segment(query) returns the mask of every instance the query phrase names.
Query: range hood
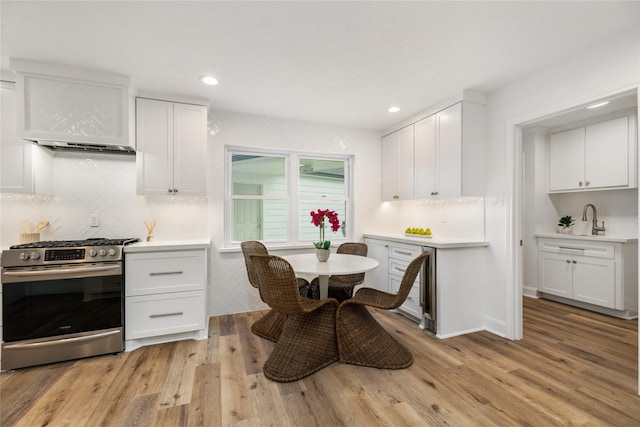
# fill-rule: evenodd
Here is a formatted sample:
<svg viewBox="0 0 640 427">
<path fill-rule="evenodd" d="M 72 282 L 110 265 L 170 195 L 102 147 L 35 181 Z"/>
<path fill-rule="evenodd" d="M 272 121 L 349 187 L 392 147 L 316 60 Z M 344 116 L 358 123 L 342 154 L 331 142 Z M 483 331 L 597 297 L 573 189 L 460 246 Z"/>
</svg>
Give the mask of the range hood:
<svg viewBox="0 0 640 427">
<path fill-rule="evenodd" d="M 129 77 L 105 72 L 11 58 L 9 67 L 16 72 L 18 127 L 18 136 L 54 151 L 74 151 L 131 154 L 135 154 L 135 148 L 129 141 Z"/>
<path fill-rule="evenodd" d="M 64 141 L 42 140 L 33 140 L 26 138 L 24 138 L 31 141 L 38 145 L 55 152 L 71 151 L 78 152 L 97 152 L 111 154 L 135 155 L 136 153 L 135 149 L 131 146 L 117 145 L 99 144 L 88 142 L 72 142 Z"/>
</svg>

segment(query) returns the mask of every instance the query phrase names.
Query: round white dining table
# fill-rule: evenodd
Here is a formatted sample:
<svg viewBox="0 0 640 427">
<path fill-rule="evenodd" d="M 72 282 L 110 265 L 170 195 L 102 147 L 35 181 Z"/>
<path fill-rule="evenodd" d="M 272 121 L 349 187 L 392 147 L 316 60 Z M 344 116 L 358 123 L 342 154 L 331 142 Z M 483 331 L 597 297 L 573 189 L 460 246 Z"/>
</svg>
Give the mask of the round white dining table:
<svg viewBox="0 0 640 427">
<path fill-rule="evenodd" d="M 283 258 L 289 262 L 296 274 L 310 274 L 319 276 L 320 298 L 324 299 L 328 297 L 328 286 L 329 276 L 335 275 L 361 273 L 375 269 L 379 266 L 379 262 L 372 258 L 356 255 L 332 253 L 326 262 L 321 262 L 317 260 L 315 253 L 303 254 L 284 256 Z"/>
</svg>

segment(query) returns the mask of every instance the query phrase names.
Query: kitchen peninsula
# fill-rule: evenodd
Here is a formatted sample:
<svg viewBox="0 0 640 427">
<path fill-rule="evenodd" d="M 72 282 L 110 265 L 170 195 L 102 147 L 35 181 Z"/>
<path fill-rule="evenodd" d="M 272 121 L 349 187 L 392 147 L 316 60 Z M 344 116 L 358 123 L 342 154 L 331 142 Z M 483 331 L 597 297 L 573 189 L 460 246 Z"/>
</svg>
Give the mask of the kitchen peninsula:
<svg viewBox="0 0 640 427">
<path fill-rule="evenodd" d="M 398 284 L 395 270 L 401 270 L 409 259 L 424 251 L 431 252 L 429 263 L 432 272 L 428 275 L 433 283 L 416 283 L 405 303 L 399 308 L 400 312 L 413 320 L 420 322 L 421 327 L 434 320 L 436 336 L 441 339 L 486 329 L 483 309 L 478 302 L 483 300 L 482 289 L 478 284 L 484 281 L 486 248 L 490 243 L 483 240 L 439 237 L 435 236 L 431 238 L 411 237 L 398 233 L 364 233 L 364 239 L 369 248 L 369 256 L 379 260 L 380 267 L 365 278 L 365 285 L 394 293 Z M 430 306 L 435 318 L 431 319 Z"/>
</svg>

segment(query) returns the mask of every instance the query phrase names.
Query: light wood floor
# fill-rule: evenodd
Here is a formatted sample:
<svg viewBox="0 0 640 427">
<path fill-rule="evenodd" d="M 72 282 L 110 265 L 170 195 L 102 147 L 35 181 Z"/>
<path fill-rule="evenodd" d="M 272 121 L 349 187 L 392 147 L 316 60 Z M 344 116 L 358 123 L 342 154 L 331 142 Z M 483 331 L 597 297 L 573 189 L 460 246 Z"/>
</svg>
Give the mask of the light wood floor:
<svg viewBox="0 0 640 427">
<path fill-rule="evenodd" d="M 264 377 L 260 369 L 273 344 L 253 335 L 248 328 L 262 313 L 251 313 L 210 318 L 210 339 L 203 341 L 188 341 L 152 346 L 125 353 L 0 373 L 0 426 L 255 426 L 436 426 L 587 425 L 640 426 L 640 398 L 637 394 L 637 321 L 626 321 L 583 311 L 550 301 L 524 299 L 524 340 L 513 342 L 482 332 L 440 341 L 397 314 L 377 311 L 378 320 L 414 353 L 415 363 L 409 368 L 395 372 L 335 363 L 316 374 L 294 383 L 274 383 Z"/>
</svg>

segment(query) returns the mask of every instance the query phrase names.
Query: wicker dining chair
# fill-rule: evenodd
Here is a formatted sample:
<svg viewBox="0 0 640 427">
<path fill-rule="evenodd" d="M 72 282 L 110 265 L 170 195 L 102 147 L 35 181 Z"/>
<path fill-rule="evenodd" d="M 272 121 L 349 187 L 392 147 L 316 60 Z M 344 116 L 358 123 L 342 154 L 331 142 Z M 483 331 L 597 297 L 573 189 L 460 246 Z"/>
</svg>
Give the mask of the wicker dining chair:
<svg viewBox="0 0 640 427">
<path fill-rule="evenodd" d="M 397 295 L 367 287 L 358 290 L 353 298 L 342 302 L 337 310 L 336 321 L 336 331 L 338 342 L 340 362 L 364 366 L 387 369 L 400 369 L 408 367 L 413 363 L 413 357 L 411 353 L 382 327 L 368 311 L 367 306 L 383 309 L 395 309 L 402 305 L 407 297 L 429 253 L 423 253 L 412 261 L 405 271 Z"/>
<path fill-rule="evenodd" d="M 271 341 L 276 342 L 281 334 L 285 319 L 283 315 L 272 310 L 251 325 L 251 330 L 254 334 Z M 245 241 L 241 243 L 241 247 L 244 257 L 248 278 L 250 283 L 254 288 L 258 288 L 259 284 L 256 271 L 250 259 L 250 255 L 258 254 L 267 255 L 268 251 L 264 244 L 258 241 Z M 301 278 L 296 278 L 298 286 L 299 292 L 303 296 L 310 296 L 310 290 L 313 286 L 305 279 Z M 316 290 L 319 298 L 319 285 L 315 285 Z"/>
<path fill-rule="evenodd" d="M 360 273 L 341 275 L 333 275 L 329 277 L 328 290 L 328 296 L 336 299 L 340 302 L 352 298 L 355 286 L 364 283 L 365 273 Z M 366 257 L 368 253 L 368 247 L 365 243 L 353 242 L 344 242 L 337 248 L 336 253 L 356 255 Z M 319 278 L 315 277 L 311 282 L 312 287 L 319 286 Z"/>
<path fill-rule="evenodd" d="M 286 317 L 282 332 L 271 353 L 265 362 L 263 368 L 264 375 L 273 381 L 282 382 L 296 381 L 309 375 L 338 360 L 338 352 L 335 329 L 335 318 L 338 302 L 332 298 L 318 300 L 301 297 L 298 291 L 295 274 L 291 266 L 285 259 L 271 255 L 252 255 L 251 259 L 256 269 L 261 297 L 274 311 Z"/>
</svg>

